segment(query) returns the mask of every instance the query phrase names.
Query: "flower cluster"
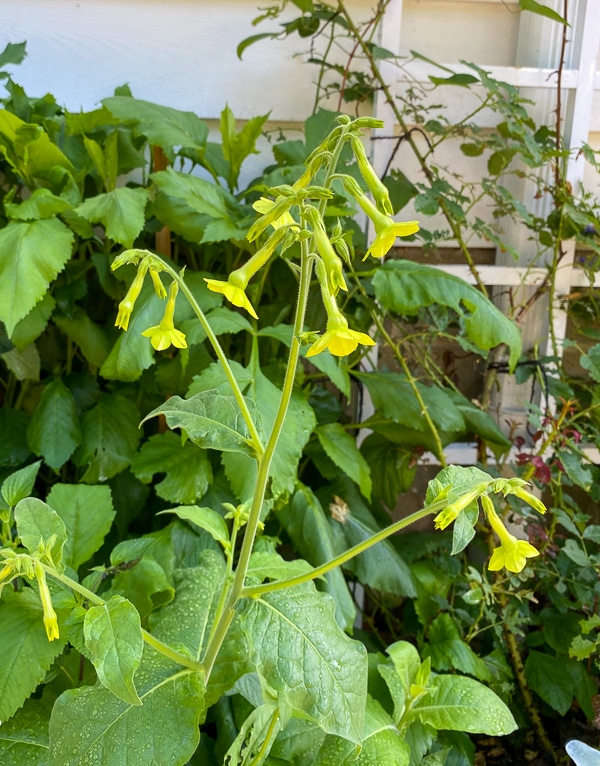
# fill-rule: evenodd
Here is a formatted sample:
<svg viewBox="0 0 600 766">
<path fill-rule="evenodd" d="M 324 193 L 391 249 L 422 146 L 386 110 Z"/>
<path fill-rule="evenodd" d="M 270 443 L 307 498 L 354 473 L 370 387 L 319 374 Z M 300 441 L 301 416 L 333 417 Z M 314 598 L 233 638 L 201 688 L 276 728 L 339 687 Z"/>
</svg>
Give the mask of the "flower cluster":
<svg viewBox="0 0 600 766">
<path fill-rule="evenodd" d="M 514 494 L 541 514 L 547 510 L 541 500 L 525 489 L 526 482 L 517 478 L 511 479 L 498 479 L 480 482 L 455 500 L 448 503 L 434 519 L 436 529 L 444 529 L 457 519 L 461 512 L 480 501 L 491 528 L 499 538 L 500 546 L 494 548 L 488 567 L 492 572 L 505 568 L 511 572 L 518 573 L 525 567 L 526 559 L 539 555 L 539 551 L 529 542 L 517 538 L 509 532 L 496 511 L 492 500 L 489 496 L 488 492 L 501 492 L 504 496 Z"/>
</svg>

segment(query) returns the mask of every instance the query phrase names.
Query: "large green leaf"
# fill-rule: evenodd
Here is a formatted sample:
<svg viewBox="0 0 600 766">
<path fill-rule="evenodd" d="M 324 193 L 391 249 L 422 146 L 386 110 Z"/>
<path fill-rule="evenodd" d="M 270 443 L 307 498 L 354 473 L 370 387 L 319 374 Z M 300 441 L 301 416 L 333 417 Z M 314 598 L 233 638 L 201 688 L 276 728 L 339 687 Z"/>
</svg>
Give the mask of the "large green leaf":
<svg viewBox="0 0 600 766">
<path fill-rule="evenodd" d="M 49 319 L 56 305 L 53 297 L 48 292 L 23 319 L 19 321 L 15 327 L 11 336 L 11 342 L 20 350 L 24 349 L 39 337 L 47 325 Z"/>
<path fill-rule="evenodd" d="M 18 592 L 5 588 L 0 603 L 0 630 L 4 639 L 0 643 L 0 720 L 4 721 L 12 716 L 43 680 L 53 661 L 62 651 L 65 645 L 64 637 L 49 643 L 43 621 L 43 610 L 38 596 L 30 587 Z"/>
<path fill-rule="evenodd" d="M 222 112 L 220 121 L 223 155 L 229 166 L 228 183 L 231 190 L 235 190 L 242 164 L 249 155 L 258 153 L 256 143 L 262 132 L 263 127 L 269 116 L 268 114 L 251 118 L 243 125 L 240 131 L 236 133 L 236 121 L 231 109 L 227 106 Z"/>
<path fill-rule="evenodd" d="M 61 379 L 57 378 L 46 383 L 38 404 L 32 416 L 27 433 L 28 445 L 34 453 L 43 457 L 47 465 L 56 471 L 67 461 L 81 441 L 81 431 L 75 401 L 71 392 L 64 384 Z"/>
<path fill-rule="evenodd" d="M 10 474 L 4 481 L 1 486 L 0 492 L 4 501 L 10 506 L 14 506 L 21 500 L 32 494 L 33 489 L 41 464 L 41 460 L 36 462 Z"/>
<path fill-rule="evenodd" d="M 100 684 L 66 691 L 56 701 L 50 722 L 50 750 L 53 763 L 68 766 L 122 766 L 126 763 L 137 764 L 169 764 L 173 766 L 183 766 L 195 751 L 199 741 L 199 719 L 203 712 L 203 689 L 201 675 L 177 665 L 147 647 L 135 679 L 142 706 L 132 705 L 120 699 Z"/>
<path fill-rule="evenodd" d="M 0 231 L 0 320 L 4 322 L 10 337 L 18 321 L 27 315 L 46 292 L 50 283 L 64 267 L 69 259 L 74 238 L 72 232 L 56 218 L 41 220 L 29 222 L 11 222 Z"/>
<path fill-rule="evenodd" d="M 428 425 L 423 416 L 422 407 L 412 387 L 404 375 L 397 373 L 384 372 L 358 373 L 353 374 L 365 384 L 372 398 L 374 406 L 378 412 L 396 423 L 422 431 L 428 431 Z M 442 431 L 460 433 L 464 431 L 464 420 L 462 414 L 449 395 L 441 388 L 433 386 L 426 386 L 417 383 L 416 387 L 436 428 Z"/>
<path fill-rule="evenodd" d="M 384 540 L 347 562 L 345 568 L 354 573 L 359 581 L 375 589 L 390 593 L 412 597 L 416 596 L 416 590 L 410 569 L 389 540 Z M 331 524 L 334 531 L 334 538 L 338 540 L 338 550 L 342 551 L 362 542 L 381 530 L 381 528 L 350 481 L 341 478 L 328 487 L 328 494 L 332 495 L 336 503 L 340 502 L 347 505 L 341 507 L 339 515 L 332 514 Z"/>
<path fill-rule="evenodd" d="M 112 524 L 115 515 L 110 488 L 105 485 L 71 485 L 56 483 L 47 496 L 47 502 L 62 519 L 67 530 L 67 540 L 64 548 L 63 561 L 76 570 L 91 557 L 101 546 Z M 94 519 L 90 524 L 90 517 Z"/>
<path fill-rule="evenodd" d="M 59 566 L 62 560 L 63 550 L 67 537 L 66 527 L 59 515 L 47 504 L 37 498 L 29 497 L 20 501 L 15 507 L 14 516 L 18 534 L 23 546 L 32 554 L 38 552 L 41 541 L 48 547 L 55 565 Z"/>
<path fill-rule="evenodd" d="M 347 637 L 337 625 L 334 615 L 334 603 L 328 595 L 317 592 L 312 584 L 266 595 L 243 602 L 239 621 L 249 643 L 251 660 L 270 687 L 277 691 L 293 709 L 317 722 L 324 731 L 356 743 L 360 742 L 363 726 L 367 686 L 367 656 L 363 645 Z"/>
<path fill-rule="evenodd" d="M 338 737 L 327 736 L 316 757 L 312 762 L 313 766 L 330 766 L 334 764 L 338 766 L 408 766 L 410 759 L 410 750 L 391 718 L 376 700 L 368 697 L 365 714 L 365 721 L 361 741 L 362 748 L 357 758 L 355 748 L 351 743 L 342 741 Z"/>
<path fill-rule="evenodd" d="M 370 500 L 372 485 L 369 466 L 357 447 L 355 439 L 338 423 L 331 423 L 317 427 L 316 432 L 320 443 L 328 457 L 349 477 L 358 484 L 362 493 L 366 498 Z"/>
<path fill-rule="evenodd" d="M 182 444 L 181 438 L 172 431 L 153 436 L 145 442 L 133 460 L 132 469 L 137 478 L 146 483 L 151 482 L 154 475 L 158 473 L 166 473 L 165 477 L 154 486 L 156 493 L 165 500 L 176 503 L 192 504 L 206 493 L 212 480 L 212 469 L 205 450 L 200 449 L 189 441 Z"/>
<path fill-rule="evenodd" d="M 236 399 L 232 396 L 223 395 L 213 390 L 199 393 L 189 399 L 174 396 L 148 414 L 142 423 L 154 416 L 163 415 L 171 429 L 181 428 L 194 443 L 201 447 L 229 451 L 241 451 L 254 456 L 254 451 L 247 426 L 239 410 Z M 258 412 L 254 403 L 246 398 L 246 402 L 255 423 L 258 423 Z"/>
<path fill-rule="evenodd" d="M 60 313 L 54 317 L 54 322 L 69 339 L 78 345 L 87 361 L 97 367 L 101 367 L 110 353 L 110 342 L 104 329 L 97 324 L 82 310 L 77 309 L 69 316 Z"/>
<path fill-rule="evenodd" d="M 184 201 L 191 212 L 219 219 L 229 219 L 230 215 L 227 204 L 237 206 L 235 199 L 216 184 L 195 176 L 180 173 L 170 168 L 169 169 L 152 174 L 151 179 L 157 186 L 162 194 Z"/>
<path fill-rule="evenodd" d="M 191 112 L 183 111 L 145 101 L 124 96 L 115 96 L 104 99 L 102 103 L 110 112 L 121 120 L 134 124 L 134 133 L 144 135 L 150 143 L 161 147 L 172 162 L 175 158 L 174 148 L 193 149 L 203 153 L 208 135 L 208 125 Z"/>
<path fill-rule="evenodd" d="M 423 650 L 423 657 L 431 656 L 432 666 L 435 670 L 456 670 L 473 675 L 481 680 L 488 681 L 492 680 L 492 676 L 486 665 L 462 638 L 456 624 L 449 613 L 440 613 L 429 626 L 428 641 Z"/>
<path fill-rule="evenodd" d="M 51 707 L 47 702 L 29 699 L 21 709 L 8 721 L 3 721 L 0 730 L 0 762 L 5 766 L 45 766 L 47 762 L 49 744 L 48 729 Z"/>
<path fill-rule="evenodd" d="M 169 603 L 174 598 L 174 589 L 171 583 L 167 578 L 164 568 L 151 557 L 145 557 L 142 552 L 140 561 L 133 561 L 130 567 L 118 572 L 113 579 L 110 594 L 122 596 L 132 602 L 137 609 L 143 622 L 157 608 Z M 111 562 L 115 567 L 115 562 L 111 554 Z M 127 556 L 128 560 L 131 561 L 132 556 Z"/>
<path fill-rule="evenodd" d="M 413 707 L 411 713 L 419 718 L 423 724 L 428 724 L 439 730 L 450 730 L 474 733 L 483 733 L 493 736 L 502 736 L 510 733 L 518 727 L 508 707 L 492 690 L 475 680 L 467 677 L 454 675 L 440 675 L 430 679 L 429 684 L 435 691 L 421 698 Z"/>
<path fill-rule="evenodd" d="M 133 677 L 141 662 L 144 644 L 139 614 L 131 602 L 120 596 L 112 596 L 105 604 L 92 606 L 86 612 L 84 622 L 84 634 L 87 656 L 93 663 L 101 683 L 121 700 L 132 705 L 141 705 L 134 683 Z"/>
<path fill-rule="evenodd" d="M 175 570 L 174 579 L 176 593 L 173 601 L 152 614 L 150 625 L 153 634 L 166 643 L 185 646 L 196 660 L 199 660 L 212 626 L 215 609 L 223 588 L 226 571 L 224 558 L 214 550 L 207 550 L 202 553 L 198 566 L 184 569 Z"/>
<path fill-rule="evenodd" d="M 271 492 L 276 497 L 290 493 L 294 490 L 297 477 L 297 468 L 304 448 L 316 423 L 316 417 L 302 392 L 295 390 L 291 397 L 284 423 L 270 467 L 271 485 Z M 255 369 L 247 394 L 256 402 L 261 415 L 264 432 L 268 437 L 274 425 L 281 395 L 281 390 L 259 370 Z M 232 456 L 224 455 L 223 460 L 230 483 L 240 499 L 245 500 L 252 496 L 256 480 L 257 466 L 244 456 Z"/>
<path fill-rule="evenodd" d="M 136 188 L 120 187 L 104 194 L 89 198 L 75 209 L 76 213 L 91 223 L 101 223 L 104 227 L 108 238 L 128 248 L 132 247 L 135 239 L 142 230 L 145 220 L 144 212 L 148 197 L 148 191 L 144 188 Z"/>
<path fill-rule="evenodd" d="M 94 484 L 112 477 L 130 464 L 135 453 L 140 439 L 140 432 L 138 428 L 139 416 L 134 403 L 122 396 L 102 393 L 96 406 L 84 413 L 81 420 L 82 432 L 82 444 L 73 457 L 78 466 L 88 466 L 82 479 L 87 483 Z"/>
<path fill-rule="evenodd" d="M 300 555 L 315 567 L 330 561 L 339 553 L 334 544 L 332 530 L 324 511 L 318 499 L 309 488 L 301 486 L 295 493 L 290 503 L 281 510 L 276 510 L 277 517 L 289 536 Z M 336 606 L 336 618 L 343 629 L 349 630 L 354 623 L 356 612 L 352 597 L 340 568 L 336 568 L 326 574 L 324 588 L 334 599 Z"/>
<path fill-rule="evenodd" d="M 509 365 L 512 370 L 520 357 L 522 343 L 520 333 L 515 323 L 509 319 L 475 288 L 457 277 L 430 266 L 403 260 L 392 260 L 385 263 L 378 269 L 372 280 L 376 296 L 384 308 L 402 315 L 416 315 L 422 307 L 440 305 L 452 308 L 463 318 L 466 333 L 470 340 L 484 352 L 504 343 L 509 347 Z"/>
<path fill-rule="evenodd" d="M 525 665 L 525 677 L 530 688 L 544 700 L 547 704 L 561 715 L 566 715 L 571 706 L 574 694 L 576 690 L 570 673 L 565 672 L 565 660 L 538 651 L 530 650 Z"/>
<path fill-rule="evenodd" d="M 206 530 L 216 541 L 220 542 L 223 546 L 227 546 L 229 542 L 229 531 L 223 517 L 212 508 L 190 505 L 161 511 L 159 514 L 171 513 L 176 514 L 182 520 L 188 521 L 202 529 Z"/>
</svg>

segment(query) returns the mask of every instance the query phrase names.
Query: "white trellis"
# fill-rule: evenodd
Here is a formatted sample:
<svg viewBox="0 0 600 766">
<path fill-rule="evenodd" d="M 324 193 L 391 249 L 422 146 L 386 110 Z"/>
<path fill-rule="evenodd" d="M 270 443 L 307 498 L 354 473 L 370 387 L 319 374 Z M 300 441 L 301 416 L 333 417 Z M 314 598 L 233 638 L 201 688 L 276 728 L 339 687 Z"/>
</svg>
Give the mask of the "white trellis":
<svg viewBox="0 0 600 766">
<path fill-rule="evenodd" d="M 600 73 L 597 68 L 600 45 L 600 2 L 596 0 L 576 0 L 571 5 L 569 40 L 562 78 L 563 94 L 563 134 L 568 148 L 576 148 L 588 141 L 592 128 L 594 95 L 600 95 Z M 562 26 L 555 22 L 527 12 L 520 15 L 519 42 L 514 66 L 482 66 L 492 77 L 520 88 L 533 89 L 542 107 L 548 109 L 548 95 L 556 90 Z M 559 302 L 574 287 L 590 286 L 586 272 L 574 265 L 574 241 L 563 244 L 565 252 L 556 281 L 556 305 L 553 312 L 553 336 L 562 344 L 566 334 L 567 318 Z M 509 265 L 498 254 L 495 265 L 480 265 L 477 269 L 484 284 L 490 287 L 537 286 L 547 275 L 546 268 L 526 266 L 521 263 Z M 399 54 L 403 15 L 403 0 L 390 0 L 381 28 L 380 46 Z M 424 61 L 413 61 L 403 71 L 388 63 L 382 62 L 382 75 L 398 89 L 408 74 L 416 82 L 428 82 L 428 74 L 440 74 Z M 454 463 L 471 464 L 477 461 L 476 445 L 455 444 L 445 449 L 448 457 Z M 584 173 L 584 158 L 573 153 L 567 167 L 567 180 L 576 194 L 581 187 Z M 373 141 L 372 157 L 375 167 L 381 172 L 388 164 L 392 141 Z M 393 136 L 396 128 L 392 111 L 380 92 L 375 103 L 375 114 L 386 122 L 386 135 Z M 500 407 L 510 410 L 525 409 L 514 386 L 503 388 Z M 474 284 L 474 279 L 467 265 L 438 265 L 441 269 Z M 541 306 L 532 321 L 540 328 L 547 322 L 547 312 Z M 587 453 L 594 462 L 600 462 L 598 449 L 588 447 Z M 464 65 L 448 64 L 454 72 L 472 72 Z M 435 462 L 433 455 L 426 455 L 423 462 Z M 555 9 L 560 13 L 563 2 L 555 1 Z M 594 284 L 600 287 L 600 275 L 596 275 Z M 523 201 L 527 203 L 525 190 Z"/>
</svg>

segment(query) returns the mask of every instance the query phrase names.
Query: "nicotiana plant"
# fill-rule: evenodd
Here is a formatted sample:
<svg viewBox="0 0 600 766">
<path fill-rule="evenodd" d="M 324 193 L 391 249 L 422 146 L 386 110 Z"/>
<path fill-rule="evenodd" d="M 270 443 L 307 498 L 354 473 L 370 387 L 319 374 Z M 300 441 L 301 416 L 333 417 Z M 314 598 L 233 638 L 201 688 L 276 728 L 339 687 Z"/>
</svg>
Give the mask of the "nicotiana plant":
<svg viewBox="0 0 600 766">
<path fill-rule="evenodd" d="M 129 287 L 111 317 L 122 333 L 101 367 L 113 390 L 96 393 L 76 388 L 79 405 L 58 376 L 44 388 L 30 443 L 53 471 L 64 465 L 52 424 L 73 422 L 80 406 L 83 430 L 100 437 L 95 450 L 76 454 L 75 470 L 53 481 L 43 500 L 37 497 L 42 460 L 8 472 L 1 486 L 1 579 L 0 626 L 7 637 L 0 674 L 0 752 L 7 763 L 72 764 L 309 764 L 418 764 L 428 753 L 440 763 L 451 750 L 466 763 L 469 749 L 458 733 L 509 734 L 517 725 L 508 707 L 493 690 L 470 674 L 440 673 L 414 646 L 400 639 L 382 650 L 351 636 L 354 608 L 340 567 L 354 571 L 359 581 L 416 596 L 414 579 L 388 538 L 430 514 L 441 531 L 453 523 L 452 552 L 460 554 L 474 537 L 481 510 L 499 539 L 488 567 L 519 574 L 539 550 L 507 529 L 501 517 L 507 502 L 521 502 L 542 514 L 546 509 L 521 478 L 497 478 L 477 468 L 446 467 L 430 484 L 423 509 L 381 529 L 366 506 L 340 498 L 334 528 L 326 518 L 317 494 L 301 477 L 303 452 L 315 430 L 328 460 L 355 482 L 368 502 L 373 490 L 369 466 L 351 437 L 302 384 L 312 364 L 343 386 L 337 362 L 374 344 L 367 325 L 356 324 L 344 301 L 355 273 L 351 237 L 334 219 L 356 203 L 373 222 L 375 236 L 367 254 L 381 259 L 399 236 L 415 234 L 419 224 L 395 222 L 387 189 L 374 174 L 360 143 L 363 132 L 381 127 L 377 119 L 343 117 L 316 145 L 289 182 L 261 186 L 253 220 L 235 213 L 238 200 L 212 184 L 164 170 L 153 174 L 159 196 L 152 203 L 159 221 L 175 223 L 177 208 L 212 204 L 212 215 L 175 225 L 201 228 L 209 244 L 227 232 L 239 245 L 230 270 L 207 273 L 186 266 L 143 247 L 107 247 L 96 268 L 107 286 L 121 269 L 130 273 Z M 115 187 L 109 159 L 120 139 L 118 126 L 100 150 L 85 136 L 77 145 L 87 149 L 96 171 L 104 170 L 107 190 L 72 208 L 70 169 L 37 171 L 35 178 L 59 177 L 57 194 L 40 185 L 12 207 L 4 235 L 25 239 L 42 224 L 72 238 L 60 216 L 86 234 L 86 215 L 117 234 L 111 210 L 149 193 L 144 188 Z M 166 473 L 155 493 L 167 501 L 143 533 L 112 535 L 115 506 L 136 503 L 137 483 L 105 483 L 118 459 L 110 432 L 130 433 L 129 424 L 153 383 L 143 375 L 137 351 L 164 354 L 162 401 L 147 410 L 141 426 L 155 429 L 136 457 L 124 459 L 142 481 Z M 283 273 L 295 292 L 292 327 L 283 327 L 267 302 L 268 324 L 259 324 L 264 305 L 255 298 Z M 375 268 L 371 283 L 385 302 L 400 301 L 420 276 L 386 264 Z M 384 416 L 393 421 L 398 406 L 388 392 L 395 386 L 421 403 L 431 393 L 411 380 L 374 374 L 373 392 L 383 403 Z M 137 106 L 128 95 L 106 101 L 138 130 L 157 136 L 151 121 L 152 105 Z M 479 295 L 472 312 L 486 318 L 490 348 L 509 322 Z M 268 366 L 258 344 L 261 337 L 288 348 L 285 365 Z M 251 340 L 245 357 L 228 354 L 223 332 L 246 330 Z M 40 265 L 27 250 L 25 278 L 41 281 L 42 293 L 57 272 L 39 277 Z M 20 292 L 6 325 L 10 338 L 26 312 Z M 41 127 L 27 132 L 46 154 L 60 158 Z M 5 111 L 14 146 L 22 138 L 25 120 Z M 222 156 L 235 167 L 234 142 L 225 111 L 222 126 L 229 143 Z M 175 384 L 191 364 L 197 370 L 183 397 Z M 3 153 L 15 177 L 26 170 L 20 155 Z M 296 545 L 296 553 L 284 559 L 279 543 L 284 536 Z M 512 367 L 519 355 L 518 334 L 509 336 Z M 217 152 L 186 150 L 205 165 Z M 223 297 L 253 319 L 220 306 Z M 201 343 L 209 346 L 200 363 L 193 350 Z M 451 279 L 453 291 L 477 292 Z M 72 303 L 63 326 L 78 316 Z M 314 456 L 326 475 L 331 474 L 324 459 Z M 352 480 L 340 494 L 352 498 Z M 199 484 L 185 494 L 191 475 Z"/>
</svg>

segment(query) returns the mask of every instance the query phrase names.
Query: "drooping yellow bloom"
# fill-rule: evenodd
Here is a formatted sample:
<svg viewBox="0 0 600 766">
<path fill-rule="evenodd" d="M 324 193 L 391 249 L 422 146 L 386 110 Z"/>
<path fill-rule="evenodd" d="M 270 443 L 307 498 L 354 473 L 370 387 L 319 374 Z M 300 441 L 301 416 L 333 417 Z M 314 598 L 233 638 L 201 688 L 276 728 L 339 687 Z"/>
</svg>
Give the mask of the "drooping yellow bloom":
<svg viewBox="0 0 600 766">
<path fill-rule="evenodd" d="M 245 309 L 253 318 L 258 319 L 256 312 L 246 295 L 243 287 L 237 286 L 231 282 L 232 275 L 230 275 L 229 281 L 223 281 L 205 278 L 208 287 L 211 291 L 222 294 L 234 305 Z"/>
<path fill-rule="evenodd" d="M 292 215 L 287 211 L 269 223 L 275 229 L 292 226 L 298 228 L 297 224 Z M 264 197 L 261 197 L 260 199 L 254 202 L 252 206 L 254 210 L 264 215 L 268 214 L 274 206 L 275 202 Z"/>
<path fill-rule="evenodd" d="M 119 304 L 117 318 L 115 322 L 115 326 L 127 331 L 131 315 L 136 301 L 142 289 L 146 273 L 148 269 L 148 265 L 146 261 L 142 261 L 139 266 L 137 273 L 125 297 Z"/>
<path fill-rule="evenodd" d="M 334 249 L 328 236 L 320 216 L 315 208 L 309 207 L 306 212 L 307 218 L 312 228 L 312 234 L 314 242 L 323 264 L 326 283 L 330 294 L 335 296 L 340 289 L 347 292 L 347 287 L 345 281 L 341 261 Z"/>
<path fill-rule="evenodd" d="M 43 610 L 43 620 L 49 642 L 59 638 L 59 631 L 56 613 L 52 604 L 50 592 L 47 583 L 44 569 L 40 561 L 36 560 L 34 565 L 36 578 L 38 582 L 39 592 Z"/>
<path fill-rule="evenodd" d="M 383 258 L 393 246 L 397 237 L 409 236 L 420 230 L 418 221 L 400 222 L 394 221 L 390 216 L 380 212 L 377 208 L 364 194 L 354 179 L 350 178 L 344 178 L 344 184 L 349 192 L 357 201 L 363 210 L 373 223 L 376 231 L 376 237 L 364 258 L 370 255 L 377 258 Z"/>
<path fill-rule="evenodd" d="M 366 334 L 349 329 L 348 323 L 340 313 L 337 318 L 330 319 L 327 324 L 327 330 L 308 350 L 306 356 L 311 357 L 316 355 L 327 349 L 335 356 L 346 356 L 353 352 L 359 344 L 370 346 L 375 345 L 375 341 Z"/>
<path fill-rule="evenodd" d="M 357 136 L 351 136 L 351 142 L 352 146 L 360 173 L 372 194 L 376 202 L 378 208 L 383 214 L 391 215 L 393 211 L 388 189 L 379 178 L 368 159 L 363 145 L 361 139 Z"/>
<path fill-rule="evenodd" d="M 490 524 L 500 540 L 500 546 L 494 549 L 487 568 L 492 571 L 497 571 L 504 568 L 511 572 L 517 573 L 523 570 L 527 559 L 539 555 L 539 551 L 527 541 L 519 540 L 508 531 L 494 509 L 492 501 L 486 497 L 487 502 L 482 501 Z"/>
<path fill-rule="evenodd" d="M 163 318 L 158 326 L 154 326 L 142 332 L 142 335 L 150 338 L 152 346 L 159 351 L 165 350 L 172 345 L 178 348 L 187 348 L 187 344 L 184 333 L 175 329 L 173 320 L 175 307 L 175 303 L 178 290 L 177 283 L 173 281 L 170 286 L 168 299 Z"/>
<path fill-rule="evenodd" d="M 151 266 L 149 269 L 149 272 L 152 279 L 156 295 L 161 299 L 165 299 L 167 296 L 167 294 L 157 269 Z"/>
<path fill-rule="evenodd" d="M 453 522 L 464 509 L 480 496 L 486 489 L 489 483 L 485 482 L 478 485 L 472 490 L 464 494 L 456 500 L 445 507 L 434 519 L 434 524 L 436 529 L 445 529 Z"/>
</svg>

